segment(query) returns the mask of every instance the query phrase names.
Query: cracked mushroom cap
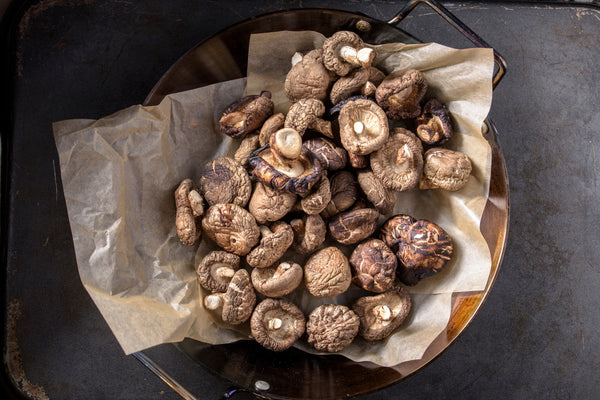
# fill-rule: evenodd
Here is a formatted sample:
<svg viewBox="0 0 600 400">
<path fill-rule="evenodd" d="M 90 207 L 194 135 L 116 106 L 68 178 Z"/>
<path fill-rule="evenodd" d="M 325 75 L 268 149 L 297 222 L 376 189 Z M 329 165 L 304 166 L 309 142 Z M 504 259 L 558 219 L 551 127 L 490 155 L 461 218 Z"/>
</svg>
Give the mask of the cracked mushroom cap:
<svg viewBox="0 0 600 400">
<path fill-rule="evenodd" d="M 398 243 L 401 241 L 405 241 L 408 230 L 411 225 L 416 222 L 416 219 L 409 215 L 403 214 L 399 214 L 391 217 L 384 222 L 380 229 L 379 237 L 394 253 L 398 251 Z"/>
<path fill-rule="evenodd" d="M 201 218 L 204 212 L 202 197 L 191 179 L 184 179 L 175 191 L 174 195 L 176 208 L 175 224 L 178 237 L 183 245 L 193 246 L 201 237 Z"/>
<path fill-rule="evenodd" d="M 235 273 L 239 269 L 240 263 L 240 257 L 234 254 L 223 251 L 211 251 L 201 260 L 196 269 L 198 280 L 202 287 L 211 292 L 226 292 L 228 285 Z"/>
<path fill-rule="evenodd" d="M 462 189 L 467 183 L 472 171 L 472 165 L 468 157 L 462 152 L 441 148 L 431 148 L 424 154 L 424 163 L 423 172 L 420 183 L 420 189 L 433 189 L 438 188 L 450 191 L 456 191 Z"/>
<path fill-rule="evenodd" d="M 252 335 L 259 344 L 268 349 L 274 351 L 283 351 L 290 347 L 301 337 L 305 330 L 306 320 L 303 313 L 297 306 L 285 299 L 272 299 L 268 298 L 260 302 L 253 311 L 250 322 Z"/>
<path fill-rule="evenodd" d="M 294 237 L 293 231 L 290 225 L 283 221 L 279 221 L 272 224 L 270 228 L 265 226 L 259 226 L 262 237 L 257 247 L 256 247 L 247 254 L 246 261 L 251 267 L 260 268 L 265 268 L 270 266 L 279 260 L 291 245 Z"/>
<path fill-rule="evenodd" d="M 364 43 L 360 37 L 355 33 L 350 31 L 339 31 L 324 40 L 323 47 L 323 65 L 329 70 L 334 72 L 340 76 L 345 76 L 354 68 L 361 66 L 365 68 L 369 68 L 374 58 L 375 53 L 371 48 L 365 47 Z"/>
<path fill-rule="evenodd" d="M 280 192 L 260 182 L 256 182 L 253 193 L 248 205 L 248 209 L 259 224 L 263 224 L 268 221 L 277 221 L 284 217 L 293 207 L 296 202 L 297 198 L 295 194 L 284 192 Z"/>
<path fill-rule="evenodd" d="M 362 297 L 353 303 L 352 308 L 359 318 L 360 324 L 358 334 L 366 340 L 372 341 L 381 340 L 389 336 L 403 323 L 410 312 L 412 305 L 410 295 L 400 285 L 396 285 L 388 291 L 379 295 Z"/>
<path fill-rule="evenodd" d="M 221 132 L 234 138 L 242 138 L 249 133 L 260 128 L 263 123 L 274 112 L 274 105 L 271 99 L 271 93 L 268 91 L 264 91 L 259 95 L 253 95 L 247 96 L 233 103 L 225 109 L 219 123 Z"/>
<path fill-rule="evenodd" d="M 360 186 L 367 198 L 377 209 L 381 214 L 386 215 L 392 212 L 397 200 L 397 192 L 385 187 L 381 181 L 377 178 L 373 172 L 369 170 L 357 172 L 357 179 Z"/>
<path fill-rule="evenodd" d="M 385 292 L 392 287 L 395 279 L 397 260 L 396 256 L 383 241 L 376 239 L 369 239 L 356 246 L 349 260 L 352 267 L 353 277 L 353 283 L 362 288 L 369 291 L 379 293 Z"/>
<path fill-rule="evenodd" d="M 345 292 L 349 287 L 351 283 L 351 271 L 348 259 L 337 247 L 330 246 L 317 251 L 310 256 L 304 267 L 304 279 L 305 285 L 310 293 L 316 297 L 333 297 Z"/>
<path fill-rule="evenodd" d="M 327 231 L 325 223 L 323 219 L 320 215 L 306 215 L 301 218 L 291 220 L 290 225 L 294 232 L 294 241 L 291 246 L 292 250 L 299 254 L 307 254 L 318 248 L 325 240 Z"/>
<path fill-rule="evenodd" d="M 252 190 L 252 186 L 249 174 L 241 163 L 229 157 L 220 157 L 206 164 L 201 173 L 200 186 L 205 199 L 210 206 L 222 203 L 232 203 L 240 206 L 245 207 L 249 200 Z"/>
<path fill-rule="evenodd" d="M 331 138 L 333 138 L 331 123 L 332 122 L 319 118 L 324 115 L 326 108 L 322 101 L 310 98 L 308 99 L 300 99 L 290 107 L 285 119 L 284 126 L 286 128 L 291 128 L 297 131 L 302 137 L 307 129 L 311 129 Z"/>
<path fill-rule="evenodd" d="M 346 103 L 342 108 L 339 115 L 340 137 L 343 147 L 350 152 L 359 155 L 366 155 L 380 149 L 388 139 L 389 131 L 388 120 L 383 110 L 374 101 L 362 99 L 358 99 Z"/>
<path fill-rule="evenodd" d="M 339 171 L 331 177 L 330 182 L 331 200 L 325 209 L 321 214 L 325 219 L 347 210 L 354 205 L 359 196 L 359 187 L 353 173 L 349 171 Z"/>
<path fill-rule="evenodd" d="M 308 192 L 321 179 L 322 169 L 320 163 L 312 153 L 302 146 L 301 137 L 294 129 L 285 128 L 276 132 L 271 138 L 270 143 L 256 150 L 249 158 L 250 164 L 253 168 L 253 175 L 261 182 L 279 191 L 302 195 Z"/>
<path fill-rule="evenodd" d="M 202 221 L 202 227 L 205 234 L 221 248 L 231 253 L 241 256 L 247 255 L 250 251 L 259 241 L 260 233 L 258 226 L 253 216 L 245 209 L 235 204 L 228 203 L 224 204 L 216 204 L 208 209 L 205 216 Z"/>
<path fill-rule="evenodd" d="M 302 281 L 303 275 L 303 269 L 299 264 L 291 262 L 282 262 L 267 268 L 255 268 L 252 270 L 251 277 L 254 288 L 260 293 L 269 297 L 280 297 L 289 294 L 299 286 Z"/>
<path fill-rule="evenodd" d="M 307 340 L 316 350 L 326 352 L 338 352 L 345 348 L 353 341 L 357 334 L 360 326 L 360 321 L 356 313 L 346 306 L 337 304 L 324 304 L 316 308 L 310 313 L 306 324 Z"/>
<path fill-rule="evenodd" d="M 420 140 L 411 132 L 402 128 L 395 128 L 393 133 L 382 148 L 371 155 L 370 160 L 371 168 L 376 177 L 380 179 L 384 186 L 390 189 L 398 191 L 406 191 L 414 188 L 418 185 L 421 175 L 423 167 L 423 149 Z"/>
<path fill-rule="evenodd" d="M 447 142 L 451 137 L 453 132 L 449 113 L 444 105 L 436 99 L 430 99 L 424 106 L 421 115 L 417 117 L 416 122 L 417 126 L 416 131 L 417 136 L 426 144 L 431 145 L 441 145 Z"/>
<path fill-rule="evenodd" d="M 449 235 L 439 226 L 429 221 L 421 219 L 410 225 L 403 236 L 403 240 L 398 241 L 398 249 L 396 253 L 399 260 L 397 271 L 398 278 L 407 285 L 415 285 L 422 279 L 433 275 L 439 272 L 447 263 L 452 258 L 453 250 L 453 244 Z"/>
<path fill-rule="evenodd" d="M 346 99 L 355 94 L 359 94 L 367 82 L 370 74 L 369 69 L 363 68 L 359 68 L 352 71 L 345 76 L 338 79 L 332 86 L 329 97 L 332 104 L 337 104 L 341 101 Z"/>
<path fill-rule="evenodd" d="M 310 151 L 311 151 L 321 164 L 322 168 L 330 171 L 339 170 L 345 167 L 347 163 L 348 157 L 346 150 L 344 148 L 336 146 L 332 141 L 321 137 L 315 138 L 304 141 L 304 146 Z"/>
<path fill-rule="evenodd" d="M 377 102 L 385 112 L 390 119 L 398 120 L 400 119 L 415 118 L 421 114 L 421 108 L 420 103 L 427 90 L 427 82 L 424 76 L 420 71 L 413 69 L 404 69 L 392 73 L 385 78 L 377 88 L 375 94 Z"/>
<path fill-rule="evenodd" d="M 221 316 L 224 322 L 234 325 L 240 324 L 248 320 L 252 314 L 256 301 L 256 295 L 250 280 L 250 274 L 244 269 L 240 269 L 234 275 L 229 284 L 225 293 L 214 293 L 204 298 L 204 305 L 207 310 L 217 310 L 222 307 Z"/>
<path fill-rule="evenodd" d="M 305 197 L 300 200 L 301 209 L 308 215 L 316 215 L 322 212 L 328 205 L 331 199 L 330 183 L 325 172 L 312 191 L 308 193 Z"/>
<path fill-rule="evenodd" d="M 329 230 L 333 238 L 340 243 L 347 245 L 357 243 L 369 237 L 375 230 L 380 213 L 376 210 L 372 208 L 360 208 L 341 213 L 332 218 L 329 222 Z"/>
<path fill-rule="evenodd" d="M 327 95 L 332 81 L 332 77 L 330 71 L 326 69 L 322 62 L 323 49 L 315 49 L 303 56 L 300 61 L 294 64 L 286 76 L 284 87 L 287 98 L 292 102 L 296 102 L 302 99 L 313 98 L 323 101 L 327 100 Z"/>
</svg>

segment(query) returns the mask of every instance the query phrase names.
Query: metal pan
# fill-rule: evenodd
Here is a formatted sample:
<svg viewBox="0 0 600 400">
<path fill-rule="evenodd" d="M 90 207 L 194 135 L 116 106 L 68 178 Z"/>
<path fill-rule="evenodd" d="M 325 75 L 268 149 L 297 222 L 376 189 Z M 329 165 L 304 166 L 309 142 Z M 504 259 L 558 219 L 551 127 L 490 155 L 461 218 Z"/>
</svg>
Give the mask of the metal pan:
<svg viewBox="0 0 600 400">
<path fill-rule="evenodd" d="M 426 351 L 422 359 L 403 363 L 392 367 L 383 367 L 369 363 L 358 363 L 341 356 L 319 356 L 308 354 L 293 348 L 282 353 L 274 353 L 266 350 L 256 343 L 247 341 L 215 346 L 187 339 L 177 346 L 196 360 L 242 388 L 257 391 L 256 382 L 260 381 L 267 390 L 259 394 L 273 398 L 330 399 L 353 396 L 377 390 L 406 378 L 432 361 L 454 342 L 475 316 L 491 289 L 502 261 L 508 233 L 509 211 L 509 193 L 508 178 L 503 155 L 497 141 L 497 131 L 491 121 L 486 121 L 487 137 L 492 149 L 492 171 L 489 197 L 481 222 L 481 231 L 488 244 L 492 259 L 492 266 L 485 291 L 480 292 L 458 293 L 453 294 L 453 308 L 446 330 L 439 335 Z M 247 20 L 225 29 L 199 44 L 184 55 L 165 73 L 146 98 L 144 105 L 157 104 L 168 94 L 245 76 L 249 38 L 254 33 L 288 30 L 314 30 L 328 36 L 339 30 L 353 30 L 369 43 L 403 42 L 414 43 L 419 41 L 395 26 L 420 3 L 426 3 L 479 47 L 490 47 L 472 31 L 435 1 L 414 0 L 410 2 L 395 16 L 386 23 L 360 14 L 328 9 L 304 9 L 271 13 Z M 506 64 L 500 55 L 495 51 L 497 70 L 492 84 L 498 85 L 506 70 Z"/>
</svg>

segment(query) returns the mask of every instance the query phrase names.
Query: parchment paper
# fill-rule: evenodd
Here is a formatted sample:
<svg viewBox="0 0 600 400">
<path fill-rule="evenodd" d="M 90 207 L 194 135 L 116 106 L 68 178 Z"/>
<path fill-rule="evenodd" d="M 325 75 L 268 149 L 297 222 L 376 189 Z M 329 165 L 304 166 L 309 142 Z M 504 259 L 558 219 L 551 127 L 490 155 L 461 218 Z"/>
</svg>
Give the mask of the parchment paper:
<svg viewBox="0 0 600 400">
<path fill-rule="evenodd" d="M 313 32 L 252 35 L 249 57 L 248 86 L 241 79 L 167 96 L 157 107 L 133 106 L 98 120 L 75 120 L 56 122 L 53 127 L 60 160 L 62 181 L 81 281 L 127 354 L 163 343 L 181 341 L 185 336 L 215 345 L 249 338 L 248 324 L 229 330 L 203 309 L 201 302 L 203 294 L 196 280 L 193 262 L 215 246 L 205 239 L 197 249 L 180 245 L 175 232 L 173 191 L 182 179 L 189 177 L 197 181 L 203 164 L 215 158 L 233 152 L 238 143 L 218 133 L 218 120 L 223 109 L 246 91 L 254 93 L 270 88 L 278 107 L 285 107 L 281 93 L 283 80 L 292 54 L 299 49 L 305 51 L 320 45 L 323 38 Z M 379 63 L 388 72 L 408 65 L 422 69 L 430 83 L 432 93 L 448 105 L 457 133 L 447 147 L 466 151 L 474 165 L 473 177 L 461 192 L 419 191 L 402 194 L 395 211 L 433 220 L 448 231 L 455 243 L 455 257 L 442 273 L 412 288 L 413 310 L 402 329 L 383 342 L 367 343 L 358 339 L 341 353 L 354 360 L 366 360 L 388 366 L 419 358 L 437 335 L 444 329 L 450 316 L 452 291 L 483 290 L 491 267 L 489 251 L 479 231 L 479 222 L 488 193 L 491 152 L 479 130 L 491 103 L 492 52 L 484 49 L 455 50 L 436 45 L 377 45 Z M 360 289 L 353 288 L 347 294 L 331 299 L 306 298 L 301 289 L 289 296 L 308 313 L 317 303 L 345 303 L 360 294 Z M 279 61 L 265 64 L 264 51 L 275 54 L 286 50 L 288 54 L 269 59 Z M 300 341 L 297 346 L 307 351 L 314 351 Z"/>
</svg>

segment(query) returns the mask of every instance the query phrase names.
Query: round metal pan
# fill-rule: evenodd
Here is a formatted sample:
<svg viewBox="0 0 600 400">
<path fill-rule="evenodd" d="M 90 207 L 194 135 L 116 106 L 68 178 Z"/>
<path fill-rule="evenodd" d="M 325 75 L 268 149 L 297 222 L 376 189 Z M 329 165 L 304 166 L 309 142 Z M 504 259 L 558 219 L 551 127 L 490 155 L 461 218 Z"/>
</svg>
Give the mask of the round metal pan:
<svg viewBox="0 0 600 400">
<path fill-rule="evenodd" d="M 470 323 L 485 300 L 495 280 L 502 260 L 508 233 L 509 209 L 509 187 L 504 158 L 497 142 L 497 133 L 493 123 L 486 121 L 488 131 L 486 135 L 492 149 L 492 170 L 489 199 L 485 208 L 480 228 L 488 244 L 492 260 L 492 266 L 485 290 L 480 292 L 458 293 L 453 294 L 453 308 L 446 330 L 439 335 L 426 351 L 422 359 L 402 363 L 393 367 L 383 367 L 366 362 L 358 363 L 338 355 L 319 356 L 308 354 L 293 348 L 281 353 L 271 352 L 250 341 L 214 346 L 187 339 L 176 345 L 195 360 L 242 388 L 254 390 L 256 380 L 268 382 L 269 389 L 260 394 L 272 398 L 332 399 L 349 397 L 377 390 L 406 378 L 432 361 L 450 345 Z M 145 101 L 145 105 L 156 105 L 168 94 L 245 76 L 249 38 L 254 33 L 288 30 L 314 30 L 328 36 L 339 30 L 351 30 L 357 32 L 367 43 L 416 42 L 411 36 L 392 25 L 366 16 L 344 11 L 317 9 L 303 9 L 271 13 L 247 20 L 227 28 L 199 44 L 184 55 L 168 70 L 151 91 Z M 356 29 L 358 21 L 367 21 L 371 27 L 367 32 Z"/>
</svg>

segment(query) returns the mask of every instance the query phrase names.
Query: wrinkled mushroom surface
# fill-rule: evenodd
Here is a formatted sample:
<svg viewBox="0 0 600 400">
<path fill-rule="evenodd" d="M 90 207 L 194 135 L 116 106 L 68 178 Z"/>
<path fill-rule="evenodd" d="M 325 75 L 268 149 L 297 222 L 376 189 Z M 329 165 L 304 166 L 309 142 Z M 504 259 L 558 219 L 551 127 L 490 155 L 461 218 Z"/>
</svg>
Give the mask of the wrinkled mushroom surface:
<svg viewBox="0 0 600 400">
<path fill-rule="evenodd" d="M 252 283 L 257 291 L 269 297 L 280 297 L 290 293 L 298 287 L 302 281 L 303 275 L 303 269 L 299 264 L 285 261 L 267 268 L 253 268 L 251 275 Z"/>
<path fill-rule="evenodd" d="M 259 242 L 260 232 L 258 226 L 253 216 L 246 209 L 234 204 L 229 203 L 225 204 L 216 204 L 208 209 L 205 216 L 202 221 L 202 227 L 205 234 L 213 241 L 223 249 L 234 254 L 242 256 L 246 255 Z"/>
<path fill-rule="evenodd" d="M 323 63 L 326 68 L 340 76 L 346 76 L 353 68 L 361 66 L 365 68 L 369 68 L 375 55 L 373 50 L 364 46 L 364 42 L 356 33 L 349 31 L 339 31 L 324 40 L 323 47 Z"/>
<path fill-rule="evenodd" d="M 238 325 L 248 320 L 252 314 L 256 301 L 256 295 L 250 280 L 250 274 L 244 269 L 239 269 L 234 275 L 229 284 L 225 293 L 214 293 L 204 298 L 204 306 L 209 310 L 217 310 L 222 307 L 221 316 L 223 321 L 233 325 Z"/>
<path fill-rule="evenodd" d="M 395 255 L 384 242 L 378 239 L 368 239 L 356 246 L 349 260 L 352 267 L 353 279 L 353 283 L 362 288 L 372 292 L 381 293 L 391 288 L 394 282 L 397 264 L 397 259 Z"/>
<path fill-rule="evenodd" d="M 259 344 L 268 349 L 274 351 L 282 351 L 290 347 L 301 337 L 305 330 L 306 320 L 303 313 L 297 306 L 285 299 L 272 299 L 268 298 L 260 302 L 254 310 L 251 317 L 250 324 L 252 335 Z"/>
<path fill-rule="evenodd" d="M 260 146 L 264 146 L 266 144 L 270 142 L 270 137 L 276 132 L 283 127 L 285 119 L 285 115 L 282 113 L 276 113 L 271 116 L 265 121 L 260 130 L 259 135 L 259 140 Z"/>
<path fill-rule="evenodd" d="M 401 119 L 414 118 L 420 115 L 421 111 L 420 103 L 427 90 L 427 82 L 424 76 L 420 71 L 413 69 L 405 69 L 394 72 L 386 77 L 377 88 L 375 95 L 377 102 L 385 112 L 389 118 L 397 120 Z"/>
<path fill-rule="evenodd" d="M 248 173 L 242 164 L 229 157 L 220 157 L 206 164 L 201 173 L 200 186 L 205 199 L 209 206 L 221 203 L 232 203 L 240 206 L 245 207 L 249 200 L 252 190 L 252 184 Z"/>
<path fill-rule="evenodd" d="M 417 117 L 415 121 L 417 125 L 416 132 L 417 136 L 426 144 L 431 145 L 441 145 L 447 142 L 453 134 L 450 116 L 445 106 L 436 99 L 430 99 L 424 106 L 421 115 Z"/>
<path fill-rule="evenodd" d="M 348 245 L 357 243 L 362 240 L 370 236 L 375 231 L 378 218 L 380 214 L 377 210 L 370 208 L 362 208 L 340 213 L 329 220 L 329 230 L 332 237 L 340 243 Z"/>
<path fill-rule="evenodd" d="M 240 263 L 240 257 L 234 254 L 223 251 L 211 251 L 201 260 L 196 269 L 198 280 L 202 287 L 212 292 L 226 292 L 228 285 L 235 273 L 239 269 Z"/>
<path fill-rule="evenodd" d="M 324 304 L 314 309 L 309 315 L 306 325 L 307 340 L 316 350 L 326 352 L 338 352 L 345 348 L 353 341 L 359 330 L 360 321 L 356 313 L 344 305 L 334 304 Z"/>
<path fill-rule="evenodd" d="M 277 221 L 284 217 L 293 207 L 297 198 L 295 194 L 284 192 L 280 192 L 260 182 L 256 182 L 253 193 L 248 205 L 248 209 L 259 224 L 263 224 L 268 221 Z"/>
<path fill-rule="evenodd" d="M 338 248 L 330 246 L 314 252 L 307 261 L 304 267 L 304 279 L 305 285 L 309 292 L 316 297 L 333 297 L 345 292 L 349 287 L 351 283 L 351 271 L 348 259 Z"/>
<path fill-rule="evenodd" d="M 300 200 L 300 206 L 305 213 L 309 215 L 315 215 L 321 213 L 328 205 L 331 199 L 330 183 L 325 172 L 320 180 L 306 196 Z"/>
<path fill-rule="evenodd" d="M 353 303 L 352 308 L 359 318 L 360 324 L 358 334 L 365 339 L 370 341 L 381 340 L 391 335 L 403 323 L 410 312 L 412 304 L 409 293 L 397 284 L 391 290 L 379 295 L 362 297 Z"/>
<path fill-rule="evenodd" d="M 315 99 L 301 99 L 291 106 L 286 116 L 284 124 L 284 128 L 291 128 L 297 131 L 302 137 L 307 129 L 311 129 L 331 138 L 333 137 L 331 122 L 320 118 L 325 112 L 325 106 L 322 101 Z"/>
<path fill-rule="evenodd" d="M 401 241 L 406 241 L 406 237 L 409 227 L 417 220 L 410 215 L 402 214 L 398 214 L 387 219 L 381 227 L 379 233 L 379 237 L 394 253 L 398 251 L 398 243 Z"/>
<path fill-rule="evenodd" d="M 294 219 L 289 222 L 294 232 L 294 240 L 291 247 L 294 252 L 301 254 L 307 254 L 318 248 L 325 240 L 327 229 L 323 218 L 319 215 L 306 215 L 301 218 Z"/>
<path fill-rule="evenodd" d="M 358 99 L 346 103 L 342 108 L 339 115 L 340 137 L 343 147 L 350 152 L 359 155 L 367 155 L 381 148 L 388 139 L 389 133 L 388 120 L 383 110 L 374 101 L 362 99 Z"/>
<path fill-rule="evenodd" d="M 406 191 L 414 188 L 418 185 L 423 168 L 423 149 L 420 140 L 411 132 L 402 128 L 395 128 L 393 133 L 381 149 L 371 154 L 370 163 L 372 170 L 377 178 L 379 178 L 384 186 L 390 189 L 398 191 Z"/>
<path fill-rule="evenodd" d="M 204 212 L 202 203 L 202 198 L 191 179 L 184 179 L 175 191 L 174 195 L 176 208 L 175 224 L 177 234 L 182 244 L 190 246 L 195 244 L 201 236 L 201 218 Z"/>
<path fill-rule="evenodd" d="M 397 200 L 397 192 L 385 187 L 379 178 L 377 178 L 373 172 L 369 170 L 365 170 L 357 172 L 357 179 L 360 186 L 367 198 L 380 213 L 385 215 L 391 213 L 393 210 Z"/>
<path fill-rule="evenodd" d="M 354 94 L 360 93 L 362 89 L 368 81 L 369 75 L 369 70 L 364 68 L 360 68 L 352 71 L 345 76 L 338 79 L 333 85 L 330 92 L 330 100 L 332 104 L 336 104 Z"/>
<path fill-rule="evenodd" d="M 472 171 L 472 166 L 468 157 L 462 152 L 441 148 L 431 148 L 424 154 L 424 163 L 423 172 L 420 184 L 420 189 L 433 189 L 438 188 L 450 191 L 456 191 L 462 189 L 467 183 Z"/>
<path fill-rule="evenodd" d="M 304 141 L 304 146 L 310 151 L 311 151 L 321 164 L 322 168 L 330 171 L 342 169 L 346 166 L 348 156 L 345 149 L 337 146 L 331 141 L 321 137 L 311 139 Z"/>
<path fill-rule="evenodd" d="M 233 103 L 225 109 L 220 120 L 220 129 L 222 133 L 235 138 L 241 138 L 253 131 L 260 128 L 262 124 L 269 116 L 273 114 L 274 105 L 271 99 L 271 93 L 268 91 L 264 91 L 259 95 L 253 95 L 247 96 Z"/>
<path fill-rule="evenodd" d="M 250 134 L 245 137 L 241 142 L 233 157 L 235 161 L 241 164 L 244 168 L 248 168 L 249 166 L 248 158 L 253 151 L 260 147 L 259 138 L 259 134 Z"/>
<path fill-rule="evenodd" d="M 270 226 L 272 227 L 261 226 L 259 227 L 262 237 L 258 245 L 247 254 L 246 261 L 251 267 L 260 268 L 265 268 L 270 266 L 280 259 L 291 245 L 294 237 L 293 231 L 290 225 L 283 221 L 277 221 Z"/>
<path fill-rule="evenodd" d="M 332 81 L 332 77 L 330 71 L 326 69 L 322 62 L 322 49 L 315 49 L 302 56 L 301 60 L 292 66 L 286 77 L 284 85 L 285 92 L 288 99 L 293 102 L 308 98 L 313 98 L 325 101 L 327 98 L 328 91 Z"/>
</svg>

